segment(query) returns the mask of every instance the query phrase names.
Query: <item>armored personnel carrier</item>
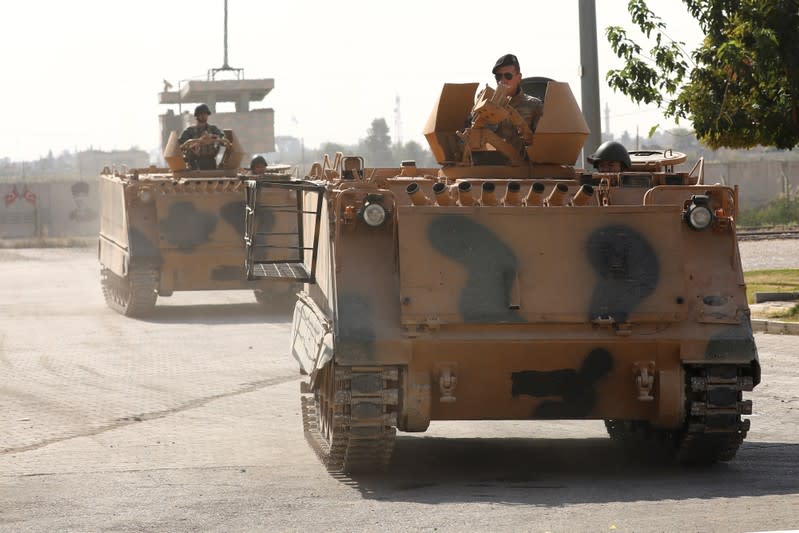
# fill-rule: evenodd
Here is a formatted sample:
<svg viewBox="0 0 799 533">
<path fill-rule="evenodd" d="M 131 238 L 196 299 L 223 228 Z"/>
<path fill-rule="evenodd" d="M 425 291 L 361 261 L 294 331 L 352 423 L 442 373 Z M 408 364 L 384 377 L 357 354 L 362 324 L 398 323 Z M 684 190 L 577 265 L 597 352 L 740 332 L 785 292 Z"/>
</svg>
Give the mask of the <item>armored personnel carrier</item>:
<svg viewBox="0 0 799 533">
<path fill-rule="evenodd" d="M 248 176 L 239 168 L 244 153 L 233 132 L 227 129 L 224 139 L 195 139 L 184 144 L 183 151 L 189 151 L 211 141 L 217 144 L 219 164 L 215 170 L 192 170 L 188 168 L 173 131 L 164 154 L 169 168 L 105 169 L 100 177 L 101 214 L 98 255 L 101 266 L 101 286 L 108 306 L 127 316 L 145 316 L 152 311 L 159 296 L 171 296 L 174 291 L 252 289 L 258 302 L 270 305 L 282 303 L 290 305 L 299 286 L 286 278 L 249 281 L 244 270 L 246 250 L 244 239 L 246 196 L 245 178 L 283 182 L 291 178 L 287 166 L 269 167 L 260 177 Z M 296 234 L 298 198 L 294 192 L 286 190 L 271 198 L 270 211 L 262 215 L 272 230 L 292 236 Z M 259 260 L 268 260 L 270 251 L 260 251 Z M 294 246 L 287 237 L 280 244 L 284 246 Z"/>
<path fill-rule="evenodd" d="M 674 165 L 685 159 L 683 154 L 646 152 L 615 155 L 606 147 L 592 156 L 594 163 L 615 162 L 617 170 L 586 172 L 574 167 L 589 129 L 567 84 L 548 80 L 543 91 L 544 114 L 533 133 L 503 95 L 486 87 L 475 99 L 477 84 L 445 84 L 424 131 L 440 168 L 426 170 L 404 161 L 399 169 L 367 168 L 361 158 L 345 157 L 315 165 L 304 184 L 301 232 L 308 247 L 292 266 L 307 280 L 294 309 L 291 350 L 307 379 L 301 390 L 304 432 L 328 470 L 346 473 L 384 468 L 390 461 L 397 431 L 423 432 L 436 420 L 518 420 L 603 419 L 612 438 L 655 450 L 688 465 L 732 460 L 747 433 L 752 405 L 742 396 L 760 381 L 760 368 L 752 331 L 736 237 L 737 189 L 703 183 L 701 164 L 689 172 L 675 172 Z M 250 181 L 250 229 L 269 211 L 256 205 L 259 191 L 270 186 Z M 498 137 L 490 124 L 509 119 L 517 126 L 520 143 Z M 257 248 L 250 246 L 248 274 L 258 279 Z"/>
</svg>

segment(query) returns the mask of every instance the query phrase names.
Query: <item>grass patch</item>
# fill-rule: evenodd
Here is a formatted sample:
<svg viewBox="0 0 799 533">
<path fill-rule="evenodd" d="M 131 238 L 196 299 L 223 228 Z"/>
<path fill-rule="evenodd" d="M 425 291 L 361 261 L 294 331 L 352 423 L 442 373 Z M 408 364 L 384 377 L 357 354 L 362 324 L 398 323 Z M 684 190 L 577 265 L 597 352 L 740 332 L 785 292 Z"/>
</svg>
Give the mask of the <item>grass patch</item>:
<svg viewBox="0 0 799 533">
<path fill-rule="evenodd" d="M 794 304 L 793 306 L 787 309 L 780 311 L 774 311 L 767 313 L 766 318 L 783 320 L 784 321 L 795 322 L 799 321 L 799 304 Z"/>
<path fill-rule="evenodd" d="M 790 308 L 787 312 L 782 314 L 780 318 L 782 318 L 791 321 L 799 321 L 799 304 L 795 304 L 792 308 Z"/>
<path fill-rule="evenodd" d="M 42 248 L 88 248 L 97 246 L 98 237 L 41 237 L 39 238 L 0 239 L 0 249 Z"/>
<path fill-rule="evenodd" d="M 754 292 L 799 292 L 799 269 L 779 269 L 775 270 L 758 270 L 743 273 L 747 288 L 747 300 L 750 304 L 754 303 Z M 769 318 L 795 322 L 799 322 L 799 303 L 780 309 L 775 306 L 774 310 L 759 316 L 762 318 Z"/>
<path fill-rule="evenodd" d="M 757 270 L 744 273 L 744 277 L 747 287 L 747 301 L 754 304 L 754 292 L 799 292 L 799 269 L 778 269 L 776 270 Z"/>
</svg>

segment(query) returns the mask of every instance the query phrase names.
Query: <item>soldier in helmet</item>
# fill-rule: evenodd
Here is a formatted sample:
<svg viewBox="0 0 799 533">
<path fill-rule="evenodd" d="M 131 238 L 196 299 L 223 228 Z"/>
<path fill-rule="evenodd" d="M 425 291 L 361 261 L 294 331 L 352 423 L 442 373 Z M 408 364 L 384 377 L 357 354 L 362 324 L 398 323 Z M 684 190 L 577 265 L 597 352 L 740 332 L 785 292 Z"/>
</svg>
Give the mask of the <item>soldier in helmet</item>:
<svg viewBox="0 0 799 533">
<path fill-rule="evenodd" d="M 205 104 L 200 104 L 195 108 L 194 113 L 196 120 L 196 124 L 185 129 L 179 139 L 179 143 L 182 147 L 188 140 L 205 138 L 210 142 L 201 144 L 189 150 L 185 150 L 185 159 L 190 168 L 197 170 L 212 170 L 216 169 L 216 157 L 218 150 L 218 144 L 212 141 L 224 138 L 224 133 L 217 127 L 208 123 L 208 119 L 211 114 L 210 108 Z"/>
<path fill-rule="evenodd" d="M 265 173 L 267 168 L 268 164 L 264 157 L 259 155 L 253 158 L 250 165 L 250 173 L 254 175 L 260 175 Z"/>
<path fill-rule="evenodd" d="M 587 157 L 588 162 L 591 163 L 598 172 L 616 172 L 628 171 L 632 169 L 631 159 L 627 150 L 622 144 L 617 141 L 607 141 L 601 144 L 593 154 Z"/>
<path fill-rule="evenodd" d="M 539 99 L 526 94 L 521 88 L 522 77 L 518 60 L 514 54 L 505 54 L 498 59 L 493 67 L 492 72 L 498 84 L 506 86 L 511 97 L 510 104 L 528 124 L 534 132 L 538 122 L 543 113 L 543 102 Z M 498 124 L 496 133 L 505 140 L 514 142 L 518 135 L 514 126 L 511 121 L 508 119 Z"/>
</svg>

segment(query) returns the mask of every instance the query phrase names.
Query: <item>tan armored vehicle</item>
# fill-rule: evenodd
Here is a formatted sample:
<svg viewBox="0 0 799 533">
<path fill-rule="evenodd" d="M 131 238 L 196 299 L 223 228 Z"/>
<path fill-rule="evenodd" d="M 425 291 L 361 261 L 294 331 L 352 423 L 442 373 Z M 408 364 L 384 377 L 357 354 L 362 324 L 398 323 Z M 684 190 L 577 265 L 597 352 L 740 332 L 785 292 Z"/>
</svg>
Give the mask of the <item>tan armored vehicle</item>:
<svg viewBox="0 0 799 533">
<path fill-rule="evenodd" d="M 246 250 L 244 239 L 246 196 L 245 178 L 253 178 L 239 168 L 244 154 L 232 131 L 227 130 L 225 140 L 197 139 L 188 142 L 181 148 L 188 152 L 210 142 L 217 144 L 219 162 L 216 170 L 188 170 L 175 133 L 171 135 L 164 156 L 170 168 L 151 168 L 116 171 L 105 169 L 100 178 L 101 213 L 99 243 L 102 288 L 108 306 L 126 316 L 144 316 L 153 310 L 158 296 L 170 296 L 175 291 L 245 289 L 253 290 L 258 301 L 270 305 L 292 301 L 299 285 L 285 277 L 273 277 L 267 280 L 249 281 L 244 270 Z M 270 209 L 263 214 L 266 231 L 295 235 L 297 224 L 297 194 L 284 189 L 279 197 L 272 195 Z M 289 180 L 288 167 L 267 167 L 267 172 L 257 177 L 259 181 L 285 182 Z M 261 250 L 259 260 L 268 261 L 270 252 Z M 284 238 L 280 245 L 292 247 L 294 243 Z"/>
<path fill-rule="evenodd" d="M 702 168 L 677 173 L 672 166 L 685 158 L 669 152 L 624 154 L 617 162 L 623 171 L 585 173 L 574 167 L 588 130 L 568 85 L 551 81 L 545 85 L 543 115 L 534 133 L 516 116 L 506 96 L 486 89 L 475 99 L 477 84 L 445 84 L 424 131 L 441 169 L 421 169 L 406 161 L 399 170 L 364 168 L 362 159 L 349 157 L 315 166 L 308 179 L 321 188 L 302 191 L 305 212 L 301 230 L 309 247 L 300 266 L 316 281 L 305 285 L 294 310 L 291 350 L 308 379 L 301 390 L 305 434 L 329 470 L 348 472 L 384 468 L 392 454 L 396 431 L 422 432 L 435 420 L 603 419 L 612 438 L 660 449 L 686 464 L 732 460 L 748 429 L 752 403 L 741 396 L 760 381 L 760 369 L 752 332 L 736 238 L 737 189 L 702 183 Z M 518 125 L 520 143 L 497 137 L 490 125 L 505 118 Z M 250 203 L 256 222 L 262 212 Z M 251 259 L 251 273 L 261 265 Z M 604 162 L 599 151 L 591 159 Z"/>
</svg>

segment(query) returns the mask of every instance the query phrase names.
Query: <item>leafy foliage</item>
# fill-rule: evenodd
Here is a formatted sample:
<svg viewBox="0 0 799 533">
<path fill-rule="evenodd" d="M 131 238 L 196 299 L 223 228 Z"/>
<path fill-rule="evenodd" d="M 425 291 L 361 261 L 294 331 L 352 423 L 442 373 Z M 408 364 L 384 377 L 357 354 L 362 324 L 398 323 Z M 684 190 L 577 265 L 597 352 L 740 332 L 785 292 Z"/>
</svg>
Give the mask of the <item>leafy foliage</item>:
<svg viewBox="0 0 799 533">
<path fill-rule="evenodd" d="M 757 226 L 794 226 L 799 224 L 799 200 L 783 196 L 762 207 L 744 210 L 740 211 L 737 223 L 740 226 L 744 226 L 748 227 Z"/>
<path fill-rule="evenodd" d="M 799 144 L 799 0 L 682 0 L 698 23 L 706 38 L 689 58 L 682 42 L 677 42 L 668 37 L 665 23 L 647 7 L 645 0 L 629 0 L 628 8 L 632 21 L 653 44 L 645 56 L 643 47 L 631 39 L 623 28 L 614 25 L 605 30 L 612 49 L 624 62 L 624 68 L 609 71 L 605 77 L 611 86 L 638 103 L 655 104 L 662 108 L 666 116 L 691 120 L 698 138 L 711 147 L 747 148 L 759 145 L 790 149 Z"/>
<path fill-rule="evenodd" d="M 372 121 L 371 126 L 367 132 L 367 137 L 362 140 L 363 152 L 368 166 L 381 167 L 394 166 L 399 164 L 393 160 L 391 149 L 391 139 L 388 126 L 384 118 L 377 118 Z"/>
<path fill-rule="evenodd" d="M 344 144 L 333 142 L 325 142 L 315 149 L 303 149 L 300 140 L 292 137 L 278 137 L 275 142 L 280 146 L 281 162 L 286 163 L 297 164 L 303 161 L 321 161 L 325 154 L 333 157 L 338 151 L 346 156 L 359 155 L 363 156 L 367 167 L 399 168 L 402 160 L 415 160 L 418 167 L 433 167 L 437 165 L 431 152 L 414 140 L 403 144 L 392 144 L 388 126 L 385 118 L 377 118 L 372 121 L 366 137 L 360 140 L 357 145 Z"/>
<path fill-rule="evenodd" d="M 754 293 L 759 292 L 799 292 L 799 270 L 795 269 L 776 269 L 774 270 L 756 270 L 745 272 L 744 277 L 746 284 L 747 301 L 754 304 Z M 783 317 L 796 317 L 796 313 L 792 308 L 782 313 Z"/>
</svg>

